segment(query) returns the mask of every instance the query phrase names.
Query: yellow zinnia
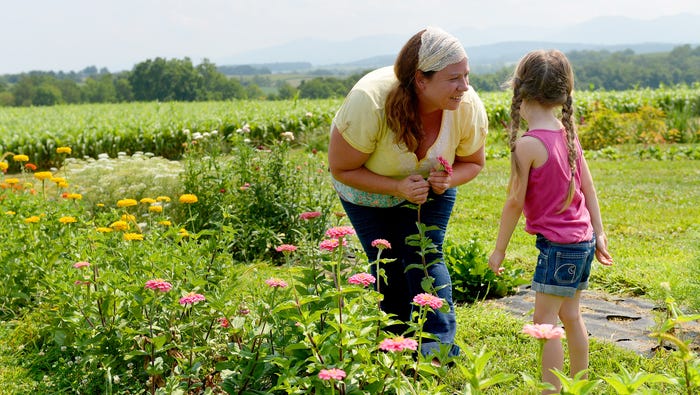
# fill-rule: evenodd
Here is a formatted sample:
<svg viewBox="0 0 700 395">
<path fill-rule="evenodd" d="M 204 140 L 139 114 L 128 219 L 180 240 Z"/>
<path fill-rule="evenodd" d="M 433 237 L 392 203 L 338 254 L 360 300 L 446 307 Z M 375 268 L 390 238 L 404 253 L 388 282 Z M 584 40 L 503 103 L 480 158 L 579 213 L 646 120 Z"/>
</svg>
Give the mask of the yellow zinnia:
<svg viewBox="0 0 700 395">
<path fill-rule="evenodd" d="M 58 184 L 62 182 L 66 182 L 65 178 L 61 177 L 51 177 L 50 181 L 54 182 Z"/>
<path fill-rule="evenodd" d="M 159 202 L 170 202 L 171 200 L 171 198 L 167 196 L 159 196 L 155 199 Z"/>
<path fill-rule="evenodd" d="M 144 239 L 143 234 L 137 233 L 124 233 L 123 238 L 124 240 L 129 241 L 142 240 Z"/>
<path fill-rule="evenodd" d="M 59 218 L 59 222 L 63 223 L 64 224 L 73 223 L 77 222 L 76 218 L 75 218 L 71 216 L 66 216 Z"/>
<path fill-rule="evenodd" d="M 151 204 L 156 202 L 156 200 L 152 198 L 148 198 L 142 198 L 140 201 L 140 203 L 147 204 Z"/>
<path fill-rule="evenodd" d="M 82 199 L 82 195 L 78 193 L 70 193 L 65 197 L 68 199 L 76 200 L 80 200 Z"/>
<path fill-rule="evenodd" d="M 9 166 L 7 162 L 3 161 L 0 161 L 0 171 L 4 171 L 8 169 Z"/>
<path fill-rule="evenodd" d="M 26 155 L 20 154 L 13 156 L 13 160 L 16 162 L 27 162 L 29 159 L 30 158 Z"/>
<path fill-rule="evenodd" d="M 122 199 L 117 202 L 117 207 L 123 208 L 126 207 L 136 206 L 138 204 L 136 200 L 134 199 Z"/>
<path fill-rule="evenodd" d="M 51 179 L 52 177 L 52 173 L 49 171 L 41 171 L 43 172 L 38 172 L 34 173 L 34 177 L 38 179 L 43 181 L 44 180 Z"/>
<path fill-rule="evenodd" d="M 136 216 L 129 214 L 123 214 L 121 217 L 122 222 L 123 221 L 130 222 L 136 222 Z"/>
<path fill-rule="evenodd" d="M 111 224 L 110 227 L 116 230 L 124 231 L 129 229 L 129 225 L 127 222 L 123 221 L 119 220 L 121 221 L 116 221 Z"/>
<path fill-rule="evenodd" d="M 158 213 L 162 213 L 163 211 L 163 207 L 159 205 L 153 205 L 149 206 L 149 212 Z"/>
<path fill-rule="evenodd" d="M 19 183 L 21 181 L 17 178 L 6 178 L 4 182 L 10 185 L 14 185 Z"/>
<path fill-rule="evenodd" d="M 38 216 L 32 216 L 25 219 L 24 220 L 25 223 L 37 223 L 40 221 L 40 217 Z"/>
<path fill-rule="evenodd" d="M 113 229 L 108 227 L 97 227 L 97 229 L 96 230 L 101 233 L 108 233 L 113 231 Z"/>
<path fill-rule="evenodd" d="M 71 154 L 72 150 L 70 147 L 66 147 L 65 146 L 61 147 L 58 147 L 56 150 L 57 153 L 59 154 L 63 154 L 63 153 L 67 154 Z"/>
<path fill-rule="evenodd" d="M 195 194 L 184 194 L 180 196 L 179 201 L 181 203 L 185 204 L 189 204 L 196 203 L 198 200 Z"/>
<path fill-rule="evenodd" d="M 170 226 L 172 225 L 171 221 L 167 220 L 162 220 L 157 223 L 163 226 Z"/>
<path fill-rule="evenodd" d="M 8 215 L 15 215 L 16 213 L 16 212 L 9 210 L 11 211 L 6 211 L 5 214 Z"/>
</svg>

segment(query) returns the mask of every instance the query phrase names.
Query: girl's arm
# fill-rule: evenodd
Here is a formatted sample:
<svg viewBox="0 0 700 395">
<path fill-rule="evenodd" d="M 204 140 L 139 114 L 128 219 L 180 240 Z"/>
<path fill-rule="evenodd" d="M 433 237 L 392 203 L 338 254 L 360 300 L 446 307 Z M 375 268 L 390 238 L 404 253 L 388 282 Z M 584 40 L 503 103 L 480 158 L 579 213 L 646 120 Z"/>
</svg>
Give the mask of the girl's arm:
<svg viewBox="0 0 700 395">
<path fill-rule="evenodd" d="M 613 265 L 613 259 L 608 251 L 606 235 L 604 231 L 597 195 L 587 163 L 584 157 L 581 157 L 581 188 L 585 198 L 587 208 L 591 218 L 591 224 L 596 236 L 596 250 L 595 254 L 598 261 L 604 265 Z"/>
<path fill-rule="evenodd" d="M 515 159 L 511 161 L 511 171 L 510 190 L 502 211 L 499 228 L 499 232 L 494 250 L 489 258 L 489 266 L 495 273 L 500 275 L 504 270 L 501 266 L 502 262 L 505 257 L 505 253 L 513 232 L 517 225 L 522 212 L 527 190 L 530 169 L 534 163 L 543 163 L 547 156 L 545 148 L 541 142 L 535 138 L 525 137 L 521 137 L 518 141 L 512 154 Z"/>
</svg>

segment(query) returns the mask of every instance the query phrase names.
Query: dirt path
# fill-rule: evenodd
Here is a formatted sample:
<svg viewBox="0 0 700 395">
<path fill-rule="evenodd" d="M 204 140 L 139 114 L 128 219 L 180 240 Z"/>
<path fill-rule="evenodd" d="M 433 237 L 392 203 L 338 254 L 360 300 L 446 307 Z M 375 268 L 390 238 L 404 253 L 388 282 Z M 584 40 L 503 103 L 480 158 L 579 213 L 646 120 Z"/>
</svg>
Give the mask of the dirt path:
<svg viewBox="0 0 700 395">
<path fill-rule="evenodd" d="M 583 293 L 581 304 L 583 316 L 590 336 L 599 340 L 612 342 L 619 346 L 632 350 L 642 355 L 651 356 L 658 343 L 656 339 L 649 336 L 657 327 L 662 317 L 659 307 L 652 302 L 641 298 L 612 296 L 598 291 L 588 290 Z M 499 306 L 512 313 L 521 317 L 531 318 L 534 307 L 535 292 L 528 287 L 523 287 L 514 295 L 488 302 Z M 694 343 L 700 342 L 700 322 L 691 322 L 684 325 L 684 339 L 692 339 Z"/>
</svg>

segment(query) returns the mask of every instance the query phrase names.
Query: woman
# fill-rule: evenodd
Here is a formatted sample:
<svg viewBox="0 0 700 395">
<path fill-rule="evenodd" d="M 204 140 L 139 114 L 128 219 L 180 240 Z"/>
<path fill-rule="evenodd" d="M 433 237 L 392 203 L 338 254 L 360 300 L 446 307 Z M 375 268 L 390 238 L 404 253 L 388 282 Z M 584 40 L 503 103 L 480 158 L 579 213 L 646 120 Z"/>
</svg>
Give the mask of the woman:
<svg viewBox="0 0 700 395">
<path fill-rule="evenodd" d="M 439 251 L 426 257 L 429 276 L 433 278 L 432 290 L 449 305 L 449 312 L 434 311 L 428 314 L 423 331 L 433 334 L 440 342 L 424 342 L 421 352 L 425 355 L 436 352 L 441 343 L 451 346 L 450 355 L 457 355 L 460 349 L 453 344 L 456 329 L 451 280 L 442 256 L 442 243 L 456 197 L 456 187 L 472 180 L 484 166 L 484 144 L 488 127 L 487 114 L 481 101 L 469 84 L 469 66 L 466 53 L 458 40 L 441 29 L 429 27 L 415 34 L 402 48 L 393 67 L 385 67 L 369 73 L 356 83 L 333 119 L 329 148 L 329 163 L 335 189 L 371 263 L 377 259 L 377 250 L 372 245 L 373 240 L 382 239 L 389 241 L 391 248 L 383 252 L 382 258 L 396 258 L 393 262 L 383 265 L 388 282 L 378 281 L 377 285 L 384 298 L 380 308 L 405 322 L 411 320 L 412 302 L 416 295 L 428 292 L 420 286 L 425 274 L 422 269 L 405 270 L 408 265 L 422 263 L 417 248 L 406 244 L 406 237 L 418 233 L 417 222 L 437 229 L 426 232 Z M 401 335 L 405 325 L 389 329 Z M 414 205 L 420 205 L 420 217 Z"/>
</svg>

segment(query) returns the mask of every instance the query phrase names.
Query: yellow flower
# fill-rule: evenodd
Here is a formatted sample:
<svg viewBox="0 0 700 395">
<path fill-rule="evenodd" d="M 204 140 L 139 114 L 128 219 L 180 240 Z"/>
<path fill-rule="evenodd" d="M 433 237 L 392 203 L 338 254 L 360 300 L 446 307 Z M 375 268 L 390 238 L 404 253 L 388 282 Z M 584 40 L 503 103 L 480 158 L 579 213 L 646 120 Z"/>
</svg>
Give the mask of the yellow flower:
<svg viewBox="0 0 700 395">
<path fill-rule="evenodd" d="M 69 185 L 67 182 L 63 181 L 64 182 L 59 182 L 57 185 L 57 187 L 66 189 Z"/>
<path fill-rule="evenodd" d="M 43 172 L 38 172 L 34 173 L 34 177 L 38 179 L 43 181 L 44 180 L 51 179 L 52 177 L 52 173 L 49 171 L 41 171 Z"/>
<path fill-rule="evenodd" d="M 124 240 L 129 241 L 142 240 L 144 239 L 143 234 L 137 233 L 124 233 L 123 238 Z"/>
<path fill-rule="evenodd" d="M 181 203 L 185 204 L 189 204 L 196 203 L 198 200 L 195 194 L 184 194 L 180 196 L 179 201 Z"/>
<path fill-rule="evenodd" d="M 159 196 L 155 199 L 159 202 L 170 202 L 171 200 L 171 198 L 167 196 Z"/>
<path fill-rule="evenodd" d="M 113 229 L 122 231 L 127 230 L 129 229 L 129 225 L 127 222 L 123 221 L 119 220 L 121 221 L 116 221 L 111 224 L 110 227 Z"/>
<path fill-rule="evenodd" d="M 60 154 L 64 153 L 67 154 L 71 154 L 72 150 L 70 147 L 66 147 L 64 146 L 62 147 L 58 147 L 56 150 L 57 153 Z"/>
<path fill-rule="evenodd" d="M 188 232 L 185 228 L 181 228 L 178 233 L 179 233 L 180 236 L 185 237 L 189 237 L 189 233 Z"/>
<path fill-rule="evenodd" d="M 163 226 L 170 226 L 172 225 L 171 221 L 167 220 L 162 220 L 157 223 Z"/>
<path fill-rule="evenodd" d="M 96 206 L 101 208 L 106 206 L 102 203 L 97 203 Z"/>
<path fill-rule="evenodd" d="M 30 158 L 26 155 L 20 154 L 13 156 L 13 160 L 16 162 L 27 162 L 29 159 Z"/>
<path fill-rule="evenodd" d="M 80 200 L 82 199 L 82 195 L 78 193 L 70 193 L 65 197 L 68 199 L 76 200 Z"/>
<path fill-rule="evenodd" d="M 142 198 L 140 201 L 140 203 L 147 204 L 151 204 L 156 202 L 156 200 L 152 198 Z"/>
<path fill-rule="evenodd" d="M 63 223 L 64 224 L 73 223 L 77 222 L 76 218 L 75 218 L 71 216 L 66 216 L 59 218 L 59 222 Z"/>
<path fill-rule="evenodd" d="M 122 199 L 117 202 L 117 207 L 123 208 L 126 207 L 136 206 L 138 204 L 136 200 L 134 199 Z"/>
<path fill-rule="evenodd" d="M 9 166 L 7 162 L 3 161 L 0 161 L 0 171 L 4 171 L 8 169 Z"/>
<path fill-rule="evenodd" d="M 21 181 L 17 178 L 6 178 L 4 182 L 10 185 L 14 185 L 19 183 Z"/>
<path fill-rule="evenodd" d="M 148 212 L 158 213 L 162 213 L 163 211 L 163 207 L 159 205 L 151 205 L 148 210 L 150 211 Z"/>
<path fill-rule="evenodd" d="M 16 213 L 16 212 L 9 210 L 11 211 L 6 211 L 5 214 L 8 215 L 15 215 Z"/>
<path fill-rule="evenodd" d="M 96 230 L 101 233 L 108 233 L 113 231 L 113 229 L 109 227 L 97 227 L 97 229 Z"/>
<path fill-rule="evenodd" d="M 54 182 L 58 184 L 62 182 L 66 182 L 65 178 L 61 177 L 52 177 L 51 176 L 50 181 Z"/>
<path fill-rule="evenodd" d="M 27 218 L 23 221 L 26 223 L 37 223 L 40 221 L 40 217 L 38 216 L 32 216 Z"/>
</svg>

